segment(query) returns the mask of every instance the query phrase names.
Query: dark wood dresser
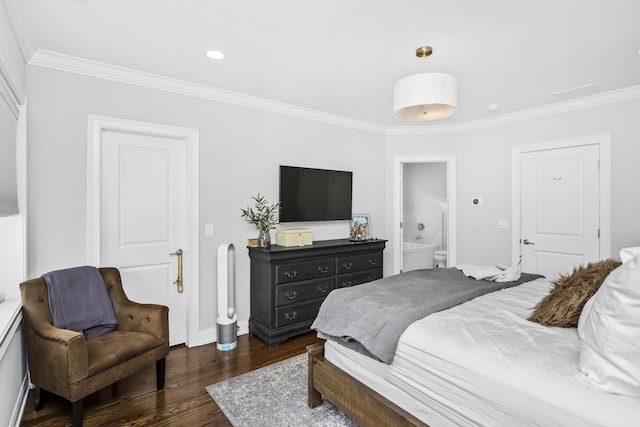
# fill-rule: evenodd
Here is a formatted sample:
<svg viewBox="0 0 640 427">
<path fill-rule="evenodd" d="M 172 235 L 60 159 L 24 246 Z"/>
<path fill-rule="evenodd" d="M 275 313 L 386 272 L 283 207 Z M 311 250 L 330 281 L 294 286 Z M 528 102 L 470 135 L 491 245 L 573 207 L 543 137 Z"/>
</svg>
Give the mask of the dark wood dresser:
<svg viewBox="0 0 640 427">
<path fill-rule="evenodd" d="M 383 256 L 386 240 L 371 240 L 364 242 L 352 242 L 348 239 L 316 241 L 312 245 L 300 247 L 285 247 L 274 245 L 268 248 L 248 247 L 251 262 L 250 281 L 250 309 L 249 332 L 258 337 L 269 347 L 275 346 L 293 336 L 308 332 L 321 304 L 331 290 L 337 288 L 357 285 L 381 278 L 383 274 Z"/>
</svg>

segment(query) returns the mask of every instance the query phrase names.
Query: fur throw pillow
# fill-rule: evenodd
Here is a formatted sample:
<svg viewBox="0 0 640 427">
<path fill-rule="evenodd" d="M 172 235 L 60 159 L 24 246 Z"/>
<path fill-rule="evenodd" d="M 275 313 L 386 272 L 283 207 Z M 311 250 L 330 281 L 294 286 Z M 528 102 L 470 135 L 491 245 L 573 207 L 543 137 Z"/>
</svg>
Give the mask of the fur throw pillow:
<svg viewBox="0 0 640 427">
<path fill-rule="evenodd" d="M 622 263 L 614 260 L 605 260 L 575 268 L 571 275 L 562 275 L 554 282 L 552 291 L 536 305 L 532 314 L 528 320 L 547 326 L 570 327 L 577 327 L 579 318 L 585 303 L 594 295 L 608 275 Z"/>
</svg>

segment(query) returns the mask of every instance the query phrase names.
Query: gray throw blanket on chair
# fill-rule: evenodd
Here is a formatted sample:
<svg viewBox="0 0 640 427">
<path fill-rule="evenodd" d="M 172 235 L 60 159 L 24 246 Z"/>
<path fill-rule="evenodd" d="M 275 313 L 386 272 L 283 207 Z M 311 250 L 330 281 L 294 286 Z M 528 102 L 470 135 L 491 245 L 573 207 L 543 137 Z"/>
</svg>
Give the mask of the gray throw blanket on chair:
<svg viewBox="0 0 640 427">
<path fill-rule="evenodd" d="M 102 276 L 97 268 L 89 266 L 83 266 L 49 272 L 43 275 L 48 287 L 49 304 L 54 326 L 60 328 L 81 332 L 89 339 L 105 334 L 113 330 L 117 325 L 114 309 Z"/>
</svg>

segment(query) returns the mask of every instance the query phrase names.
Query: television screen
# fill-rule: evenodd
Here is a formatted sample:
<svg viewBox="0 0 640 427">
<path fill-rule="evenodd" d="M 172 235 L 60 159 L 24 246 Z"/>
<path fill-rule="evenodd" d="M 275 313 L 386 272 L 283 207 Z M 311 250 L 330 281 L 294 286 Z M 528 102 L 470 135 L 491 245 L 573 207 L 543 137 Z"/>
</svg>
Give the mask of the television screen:
<svg viewBox="0 0 640 427">
<path fill-rule="evenodd" d="M 280 205 L 279 222 L 294 222 L 344 220 L 350 220 L 352 212 L 352 172 L 285 166 L 280 166 Z"/>
</svg>

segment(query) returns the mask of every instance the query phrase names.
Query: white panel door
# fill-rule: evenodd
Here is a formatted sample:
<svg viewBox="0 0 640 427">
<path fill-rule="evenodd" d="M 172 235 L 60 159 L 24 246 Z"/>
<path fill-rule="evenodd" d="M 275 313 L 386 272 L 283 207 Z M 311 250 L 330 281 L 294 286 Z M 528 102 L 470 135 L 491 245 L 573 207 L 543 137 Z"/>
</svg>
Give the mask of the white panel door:
<svg viewBox="0 0 640 427">
<path fill-rule="evenodd" d="M 174 283 L 178 275 L 178 257 L 171 254 L 184 247 L 186 240 L 186 194 L 185 141 L 174 138 L 123 131 L 103 130 L 101 149 L 101 219 L 100 241 L 101 265 L 118 267 L 122 276 L 124 289 L 130 299 L 137 302 L 162 304 L 169 307 L 170 345 L 184 343 L 186 334 L 186 297 Z"/>
<path fill-rule="evenodd" d="M 576 266 L 599 260 L 599 147 L 595 145 L 573 147 L 522 153 L 521 163 L 522 203 L 521 209 L 522 221 L 521 247 L 523 271 L 542 274 L 549 278 L 553 278 L 560 274 L 569 272 Z"/>
</svg>

